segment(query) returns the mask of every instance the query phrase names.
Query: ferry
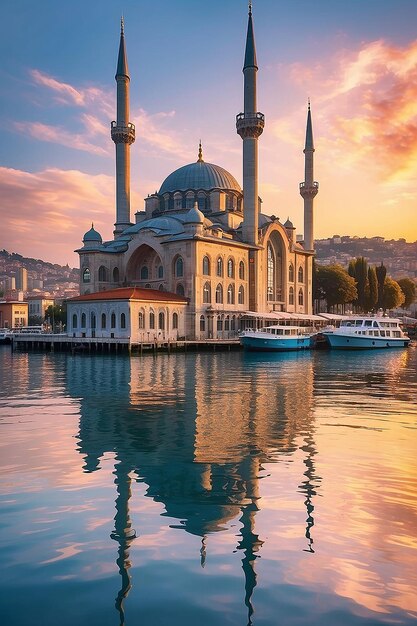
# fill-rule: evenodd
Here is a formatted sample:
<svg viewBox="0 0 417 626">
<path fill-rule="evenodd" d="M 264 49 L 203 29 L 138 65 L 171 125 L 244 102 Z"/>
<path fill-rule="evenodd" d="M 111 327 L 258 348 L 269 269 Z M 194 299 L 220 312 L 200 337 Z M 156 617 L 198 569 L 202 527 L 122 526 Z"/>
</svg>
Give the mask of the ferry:
<svg viewBox="0 0 417 626">
<path fill-rule="evenodd" d="M 341 320 L 339 327 L 331 329 L 323 329 L 321 333 L 327 340 L 331 348 L 342 349 L 375 349 L 382 348 L 407 347 L 410 342 L 410 338 L 403 331 L 400 325 L 400 320 L 395 318 L 368 316 L 350 316 Z"/>
<path fill-rule="evenodd" d="M 311 346 L 311 339 L 312 333 L 306 327 L 285 325 L 273 325 L 257 330 L 247 330 L 240 333 L 239 338 L 240 342 L 244 349 L 252 351 L 287 351 L 309 349 Z"/>
</svg>

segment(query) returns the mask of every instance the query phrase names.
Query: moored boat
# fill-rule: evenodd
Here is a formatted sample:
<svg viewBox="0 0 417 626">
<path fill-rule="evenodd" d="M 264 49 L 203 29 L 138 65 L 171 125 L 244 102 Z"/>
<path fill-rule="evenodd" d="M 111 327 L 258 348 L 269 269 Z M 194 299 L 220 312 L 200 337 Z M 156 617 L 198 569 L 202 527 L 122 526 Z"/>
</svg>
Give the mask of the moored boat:
<svg viewBox="0 0 417 626">
<path fill-rule="evenodd" d="M 285 325 L 273 325 L 257 330 L 247 330 L 242 332 L 239 337 L 240 342 L 244 349 L 254 351 L 288 351 L 308 349 L 311 347 L 311 339 L 312 333 L 305 327 Z"/>
<path fill-rule="evenodd" d="M 4 329 L 0 329 L 0 344 L 4 344 L 11 343 L 12 335 L 10 330 L 6 328 L 2 328 Z"/>
<path fill-rule="evenodd" d="M 370 349 L 403 347 L 407 347 L 410 342 L 410 338 L 402 330 L 399 319 L 380 316 L 351 316 L 341 320 L 340 327 L 329 330 L 324 329 L 322 333 L 326 338 L 331 348 L 342 349 Z"/>
</svg>

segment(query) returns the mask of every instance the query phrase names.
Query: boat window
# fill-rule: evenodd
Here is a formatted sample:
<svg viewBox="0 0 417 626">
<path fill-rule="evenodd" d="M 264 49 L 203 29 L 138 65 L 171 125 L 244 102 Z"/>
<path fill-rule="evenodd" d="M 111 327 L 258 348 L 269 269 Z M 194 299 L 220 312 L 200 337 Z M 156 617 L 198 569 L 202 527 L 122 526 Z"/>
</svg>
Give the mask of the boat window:
<svg viewBox="0 0 417 626">
<path fill-rule="evenodd" d="M 393 331 L 393 336 L 396 337 L 400 337 L 401 335 L 400 331 Z"/>
<path fill-rule="evenodd" d="M 373 321 L 373 324 L 372 324 L 374 328 L 378 328 L 378 323 L 375 321 Z"/>
<path fill-rule="evenodd" d="M 372 326 L 372 320 L 365 320 L 365 326 L 370 327 L 368 326 Z"/>
<path fill-rule="evenodd" d="M 290 335 L 290 330 L 288 329 L 285 330 L 285 335 Z"/>
<path fill-rule="evenodd" d="M 386 336 L 386 332 L 384 330 L 380 330 L 380 336 L 384 337 Z"/>
<path fill-rule="evenodd" d="M 355 322 L 355 326 L 362 326 L 363 322 L 363 320 L 356 320 Z"/>
<path fill-rule="evenodd" d="M 374 336 L 379 336 L 379 334 L 380 334 L 378 330 L 375 330 L 374 332 Z"/>
</svg>

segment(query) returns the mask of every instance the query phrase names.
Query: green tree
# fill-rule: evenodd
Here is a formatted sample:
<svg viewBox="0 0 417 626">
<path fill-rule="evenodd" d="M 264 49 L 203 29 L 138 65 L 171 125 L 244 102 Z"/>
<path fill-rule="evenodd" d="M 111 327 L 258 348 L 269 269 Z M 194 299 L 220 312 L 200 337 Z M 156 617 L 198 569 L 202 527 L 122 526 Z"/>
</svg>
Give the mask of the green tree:
<svg viewBox="0 0 417 626">
<path fill-rule="evenodd" d="M 333 265 L 331 266 L 316 266 L 316 293 L 319 299 L 325 299 L 327 304 L 327 312 L 336 305 L 342 305 L 354 301 L 357 297 L 357 290 L 355 284 L 355 279 L 349 275 L 345 269 L 339 265 Z"/>
<path fill-rule="evenodd" d="M 48 306 L 45 312 L 45 319 L 50 321 L 48 322 L 53 326 L 53 330 L 60 326 L 62 328 L 66 326 L 67 322 L 67 313 L 65 305 L 60 305 L 56 304 Z"/>
<path fill-rule="evenodd" d="M 377 305 L 378 299 L 378 284 L 376 272 L 376 268 L 370 266 L 368 269 L 368 282 L 369 288 L 367 305 L 365 311 L 371 311 L 375 309 Z"/>
<path fill-rule="evenodd" d="M 385 267 L 381 261 L 381 264 L 375 268 L 378 284 L 378 295 L 377 308 L 383 308 L 383 303 L 384 287 L 386 276 L 387 271 Z"/>
<path fill-rule="evenodd" d="M 358 294 L 354 304 L 358 309 L 364 311 L 368 310 L 369 296 L 368 264 L 364 257 L 357 257 L 356 259 L 350 261 L 348 269 L 348 274 L 354 278 L 356 282 L 357 294 Z"/>
<path fill-rule="evenodd" d="M 404 301 L 402 305 L 403 309 L 408 309 L 412 303 L 416 300 L 417 291 L 416 288 L 416 284 L 409 278 L 405 277 L 400 279 L 397 281 L 403 293 L 404 297 Z"/>
<path fill-rule="evenodd" d="M 399 284 L 390 277 L 386 277 L 384 284 L 383 291 L 382 307 L 384 311 L 394 309 L 402 305 L 405 299 L 404 295 Z"/>
</svg>

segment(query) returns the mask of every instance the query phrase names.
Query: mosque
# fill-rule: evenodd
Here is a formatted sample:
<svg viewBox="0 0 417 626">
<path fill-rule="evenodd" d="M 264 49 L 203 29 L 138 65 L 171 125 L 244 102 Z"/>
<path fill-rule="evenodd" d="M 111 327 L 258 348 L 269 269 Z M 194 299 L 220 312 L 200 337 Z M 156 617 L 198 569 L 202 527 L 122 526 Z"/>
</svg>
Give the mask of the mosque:
<svg viewBox="0 0 417 626">
<path fill-rule="evenodd" d="M 284 223 L 261 212 L 261 200 L 258 194 L 258 141 L 264 129 L 265 117 L 257 108 L 257 61 L 251 4 L 249 11 L 243 71 L 244 77 L 244 108 L 236 117 L 236 129 L 243 142 L 243 190 L 233 175 L 220 166 L 205 162 L 200 141 L 197 160 L 174 171 L 163 182 L 158 192 L 148 195 L 143 211 L 136 212 L 132 223 L 130 203 L 130 149 L 135 140 L 135 126 L 130 121 L 129 93 L 130 83 L 123 20 L 121 28 L 116 76 L 117 90 L 117 119 L 111 123 L 111 137 L 116 147 L 116 217 L 113 240 L 104 242 L 94 226 L 84 235 L 82 247 L 77 250 L 80 257 L 80 295 L 68 302 L 68 331 L 70 335 L 82 337 L 130 337 L 131 342 L 160 337 L 164 339 L 201 339 L 234 337 L 241 328 L 285 315 L 304 317 L 312 314 L 312 263 L 314 255 L 313 222 L 313 201 L 318 192 L 318 185 L 313 176 L 314 150 L 310 103 L 308 107 L 304 154 L 305 176 L 298 189 L 304 201 L 304 240 L 299 242 L 295 236 L 295 228 L 289 219 Z"/>
</svg>

